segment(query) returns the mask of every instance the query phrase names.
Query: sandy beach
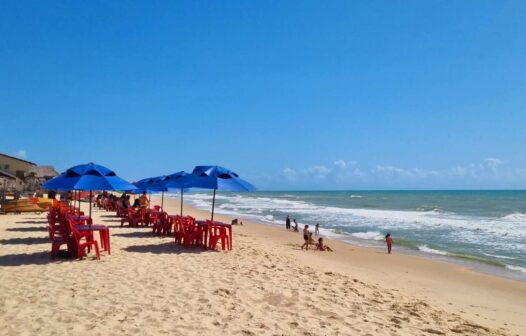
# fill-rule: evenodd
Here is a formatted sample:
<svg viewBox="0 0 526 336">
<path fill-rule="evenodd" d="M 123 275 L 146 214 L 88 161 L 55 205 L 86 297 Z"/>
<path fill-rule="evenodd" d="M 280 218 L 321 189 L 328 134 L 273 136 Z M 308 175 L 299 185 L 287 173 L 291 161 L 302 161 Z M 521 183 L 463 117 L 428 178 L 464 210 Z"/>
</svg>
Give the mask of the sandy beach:
<svg viewBox="0 0 526 336">
<path fill-rule="evenodd" d="M 244 221 L 244 226 L 234 226 L 234 250 L 229 252 L 217 252 L 174 246 L 174 238 L 154 236 L 149 228 L 120 227 L 120 220 L 111 213 L 94 209 L 94 222 L 111 227 L 112 255 L 103 254 L 99 262 L 91 255 L 84 261 L 49 258 L 50 244 L 47 236 L 45 214 L 0 215 L 0 331 L 1 335 L 47 335 L 59 333 L 70 335 L 87 332 L 91 335 L 159 335 L 414 335 L 526 335 L 526 283 L 479 273 L 460 266 L 396 253 L 388 255 L 382 250 L 358 247 L 335 241 L 326 241 L 336 252 L 305 251 L 300 249 L 302 241 L 300 233 L 293 233 L 281 228 Z M 185 205 L 185 213 L 200 219 L 208 218 L 209 213 Z M 179 213 L 178 199 L 165 199 L 165 210 L 172 214 Z M 217 220 L 230 221 L 226 216 L 217 216 Z"/>
</svg>

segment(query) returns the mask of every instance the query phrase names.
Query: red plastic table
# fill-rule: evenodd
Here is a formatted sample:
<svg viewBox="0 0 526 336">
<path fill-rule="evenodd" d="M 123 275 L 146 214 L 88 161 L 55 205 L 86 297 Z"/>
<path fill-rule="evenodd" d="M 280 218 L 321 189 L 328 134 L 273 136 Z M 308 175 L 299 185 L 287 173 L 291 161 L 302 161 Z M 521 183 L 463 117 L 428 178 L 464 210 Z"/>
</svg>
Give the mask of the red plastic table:
<svg viewBox="0 0 526 336">
<path fill-rule="evenodd" d="M 229 239 L 228 246 L 229 250 L 232 250 L 232 245 L 233 235 L 232 224 L 222 223 L 223 222 L 214 221 L 214 225 L 225 227 L 229 230 Z M 197 223 L 197 224 L 201 226 L 208 226 L 207 221 L 200 220 L 195 222 Z M 207 242 L 208 236 L 208 230 L 205 230 L 205 242 Z"/>
<path fill-rule="evenodd" d="M 109 256 L 110 254 L 111 256 L 111 250 L 110 239 L 109 228 L 103 225 L 78 225 L 77 228 L 80 231 L 98 231 L 100 236 L 101 245 L 101 249 L 107 251 Z"/>
</svg>

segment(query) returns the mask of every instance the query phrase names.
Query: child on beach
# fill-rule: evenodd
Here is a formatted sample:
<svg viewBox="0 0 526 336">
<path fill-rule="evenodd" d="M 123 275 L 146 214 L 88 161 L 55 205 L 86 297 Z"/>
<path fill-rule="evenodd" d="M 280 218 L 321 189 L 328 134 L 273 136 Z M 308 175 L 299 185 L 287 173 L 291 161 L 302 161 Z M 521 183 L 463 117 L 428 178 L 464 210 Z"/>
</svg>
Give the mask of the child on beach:
<svg viewBox="0 0 526 336">
<path fill-rule="evenodd" d="M 303 231 L 304 244 L 301 247 L 302 250 L 305 246 L 307 251 L 309 248 L 309 242 L 310 232 L 308 230 L 309 225 L 305 225 Z"/>
<path fill-rule="evenodd" d="M 387 245 L 388 250 L 388 254 L 391 254 L 392 244 L 393 244 L 393 240 L 390 233 L 389 233 L 385 236 L 385 240 Z"/>
<path fill-rule="evenodd" d="M 315 246 L 317 244 L 316 241 L 314 241 L 313 237 L 312 239 L 313 233 L 311 232 L 309 232 L 309 244 Z"/>
<path fill-rule="evenodd" d="M 323 244 L 323 238 L 320 237 L 317 244 L 316 245 L 318 250 L 323 251 L 328 251 L 333 252 L 333 250 L 328 246 Z"/>
<path fill-rule="evenodd" d="M 316 223 L 315 228 L 315 235 L 318 236 L 319 234 L 319 223 Z"/>
<path fill-rule="evenodd" d="M 298 229 L 298 224 L 296 220 L 297 219 L 293 219 L 294 225 L 293 231 L 296 232 L 300 231 Z"/>
</svg>

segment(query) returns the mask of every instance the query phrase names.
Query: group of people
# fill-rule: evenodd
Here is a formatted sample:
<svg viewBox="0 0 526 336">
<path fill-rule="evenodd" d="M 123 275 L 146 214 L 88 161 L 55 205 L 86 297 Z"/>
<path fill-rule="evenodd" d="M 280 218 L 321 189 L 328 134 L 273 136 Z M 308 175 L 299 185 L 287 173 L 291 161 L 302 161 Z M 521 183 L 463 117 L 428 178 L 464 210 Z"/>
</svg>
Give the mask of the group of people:
<svg viewBox="0 0 526 336">
<path fill-rule="evenodd" d="M 144 220 L 146 213 L 147 209 L 149 208 L 150 202 L 146 192 L 143 192 L 140 197 L 134 200 L 133 204 L 131 204 L 131 196 L 125 192 L 119 196 L 105 191 L 95 197 L 95 201 L 96 205 L 100 208 L 106 208 L 110 207 L 111 209 L 118 210 L 120 209 L 126 211 L 130 208 L 140 211 L 141 219 Z"/>
<path fill-rule="evenodd" d="M 313 239 L 313 233 L 308 230 L 309 226 L 305 224 L 303 231 L 304 243 L 301 247 L 301 249 L 306 248 L 307 251 L 310 245 L 316 246 L 316 249 L 322 251 L 334 251 L 330 247 L 324 244 L 322 237 L 319 237 L 317 242 Z M 298 224 L 296 219 L 292 219 L 294 226 L 291 226 L 291 219 L 287 214 L 286 221 L 286 229 L 290 231 L 291 230 L 294 232 L 299 232 L 298 228 Z M 319 222 L 315 226 L 315 230 L 314 235 L 319 236 Z"/>
<path fill-rule="evenodd" d="M 144 209 L 148 208 L 149 204 L 149 200 L 146 192 L 143 192 L 141 196 L 135 199 L 133 204 L 131 204 L 131 196 L 125 192 L 119 197 L 111 193 L 104 191 L 104 192 L 96 196 L 96 204 L 101 208 L 108 204 L 112 204 L 116 208 L 128 209 L 129 208 Z"/>
<path fill-rule="evenodd" d="M 308 250 L 310 245 L 316 246 L 316 249 L 322 251 L 328 251 L 332 252 L 333 250 L 328 246 L 324 244 L 322 237 L 319 237 L 317 243 L 312 237 L 313 233 L 309 231 L 309 225 L 305 225 L 303 231 L 303 235 L 304 243 L 300 248 Z M 296 220 L 297 219 L 293 219 L 294 226 L 291 228 L 291 218 L 287 214 L 286 221 L 286 229 L 291 230 L 298 233 L 298 224 Z M 392 237 L 389 232 L 385 237 L 386 244 L 387 246 L 388 254 L 391 254 L 393 242 L 394 242 Z M 319 222 L 315 226 L 315 230 L 314 235 L 319 236 Z"/>
</svg>

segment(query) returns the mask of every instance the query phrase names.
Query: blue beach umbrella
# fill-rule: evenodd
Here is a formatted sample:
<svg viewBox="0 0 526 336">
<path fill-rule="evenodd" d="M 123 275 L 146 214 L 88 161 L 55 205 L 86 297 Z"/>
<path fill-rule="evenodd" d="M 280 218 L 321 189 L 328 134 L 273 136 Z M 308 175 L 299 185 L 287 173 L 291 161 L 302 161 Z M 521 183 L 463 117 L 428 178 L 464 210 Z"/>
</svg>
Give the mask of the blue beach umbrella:
<svg viewBox="0 0 526 336">
<path fill-rule="evenodd" d="M 133 183 L 137 188 L 142 190 L 151 192 L 152 191 L 166 191 L 166 188 L 159 184 L 158 183 L 163 180 L 166 176 L 159 176 L 155 177 L 151 177 L 143 179 Z"/>
<path fill-rule="evenodd" d="M 213 198 L 211 219 L 213 222 L 216 190 L 231 191 L 255 191 L 256 187 L 250 183 L 240 178 L 238 174 L 226 168 L 219 166 L 196 166 L 193 171 L 188 177 L 187 182 L 189 186 L 197 188 L 209 189 L 213 189 Z"/>
<path fill-rule="evenodd" d="M 136 192 L 141 192 L 139 193 L 147 192 L 151 195 L 152 191 L 153 193 L 158 192 L 162 192 L 162 197 L 161 208 L 163 208 L 164 197 L 164 193 L 168 189 L 159 183 L 164 180 L 167 176 L 158 176 L 156 177 L 151 177 L 143 179 L 133 183 L 137 188 Z"/>
<path fill-rule="evenodd" d="M 115 172 L 106 167 L 92 163 L 88 163 L 75 166 L 66 170 L 58 176 L 50 180 L 43 184 L 43 187 L 49 190 L 79 190 L 90 191 L 90 203 L 89 214 L 91 218 L 91 198 L 93 190 L 134 190 L 138 188 L 123 179 L 117 176 Z"/>
<path fill-rule="evenodd" d="M 181 204 L 180 211 L 181 217 L 183 214 L 183 191 L 187 190 L 188 188 L 193 187 L 189 183 L 188 178 L 189 174 L 183 171 L 181 171 L 176 173 L 168 175 L 162 180 L 156 183 L 159 186 L 166 188 L 166 191 L 174 189 L 180 190 L 181 194 Z"/>
</svg>

